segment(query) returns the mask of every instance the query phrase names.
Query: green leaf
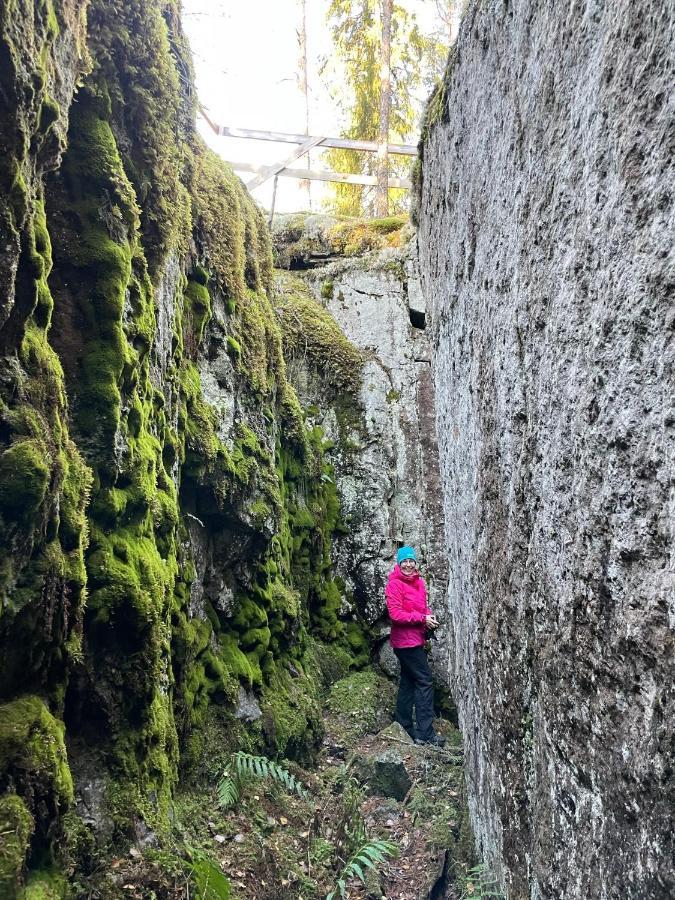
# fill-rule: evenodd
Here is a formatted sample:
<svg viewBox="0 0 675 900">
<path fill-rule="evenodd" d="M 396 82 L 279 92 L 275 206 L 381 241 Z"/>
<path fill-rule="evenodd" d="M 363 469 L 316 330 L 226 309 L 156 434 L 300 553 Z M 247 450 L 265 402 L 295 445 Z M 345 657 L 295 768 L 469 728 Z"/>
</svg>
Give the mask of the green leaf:
<svg viewBox="0 0 675 900">
<path fill-rule="evenodd" d="M 347 862 L 339 876 L 337 883 L 337 887 L 342 898 L 346 889 L 346 881 L 353 876 L 364 882 L 365 878 L 363 867 L 374 869 L 376 863 L 385 862 L 385 856 L 394 855 L 397 849 L 395 843 L 384 841 L 371 841 L 363 844 L 352 856 Z M 326 900 L 331 900 L 329 895 Z M 335 894 L 335 888 L 332 893 Z"/>
<path fill-rule="evenodd" d="M 227 809 L 235 805 L 239 798 L 239 790 L 237 782 L 226 772 L 217 785 L 217 792 L 218 802 L 221 808 Z"/>
<path fill-rule="evenodd" d="M 351 867 L 354 874 L 356 874 L 363 883 L 365 880 L 365 876 L 363 870 L 357 862 L 353 862 Z"/>
<path fill-rule="evenodd" d="M 189 866 L 189 876 L 192 883 L 200 900 L 230 900 L 230 882 L 224 874 L 217 863 L 201 851 L 192 850 L 193 859 Z"/>
</svg>

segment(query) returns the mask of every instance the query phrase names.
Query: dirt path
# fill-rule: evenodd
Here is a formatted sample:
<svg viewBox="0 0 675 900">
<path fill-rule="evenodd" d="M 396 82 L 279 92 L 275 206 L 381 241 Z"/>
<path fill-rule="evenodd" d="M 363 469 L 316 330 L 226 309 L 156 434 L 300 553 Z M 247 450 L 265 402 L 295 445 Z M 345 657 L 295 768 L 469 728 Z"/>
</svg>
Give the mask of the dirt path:
<svg viewBox="0 0 675 900">
<path fill-rule="evenodd" d="M 358 848 L 375 840 L 392 842 L 396 851 L 381 867 L 365 870 L 365 884 L 355 877 L 346 881 L 345 897 L 378 900 L 460 900 L 477 892 L 467 874 L 472 863 L 472 844 L 464 798 L 460 733 L 447 721 L 436 722 L 448 740 L 445 750 L 416 746 L 391 719 L 394 688 L 390 682 L 370 671 L 353 674 L 334 685 L 326 701 L 324 721 L 326 734 L 314 768 L 305 768 L 286 762 L 285 768 L 307 788 L 305 797 L 291 792 L 275 777 L 247 780 L 231 809 L 219 808 L 215 792 L 183 792 L 176 801 L 175 852 L 132 847 L 131 856 L 113 860 L 107 878 L 120 893 L 92 892 L 91 897 L 125 896 L 134 900 L 161 898 L 224 900 L 228 893 L 217 886 L 224 872 L 231 884 L 230 900 L 320 900 L 337 888 L 345 866 Z"/>
</svg>

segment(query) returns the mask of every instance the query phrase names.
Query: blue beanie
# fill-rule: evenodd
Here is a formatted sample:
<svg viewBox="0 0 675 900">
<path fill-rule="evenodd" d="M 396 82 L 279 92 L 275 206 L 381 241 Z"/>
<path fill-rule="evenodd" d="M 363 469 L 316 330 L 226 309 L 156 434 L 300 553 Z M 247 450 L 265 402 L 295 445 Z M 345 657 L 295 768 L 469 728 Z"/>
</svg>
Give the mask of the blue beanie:
<svg viewBox="0 0 675 900">
<path fill-rule="evenodd" d="M 408 559 L 412 560 L 417 561 L 415 550 L 409 546 L 404 546 L 398 549 L 396 558 L 396 562 L 400 565 L 400 563 Z"/>
</svg>

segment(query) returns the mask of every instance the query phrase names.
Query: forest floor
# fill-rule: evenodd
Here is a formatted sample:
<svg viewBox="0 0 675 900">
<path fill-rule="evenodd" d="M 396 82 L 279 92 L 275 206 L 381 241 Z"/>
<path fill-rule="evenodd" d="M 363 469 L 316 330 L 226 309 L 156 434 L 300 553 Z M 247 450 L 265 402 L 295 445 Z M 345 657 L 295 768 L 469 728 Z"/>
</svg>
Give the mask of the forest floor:
<svg viewBox="0 0 675 900">
<path fill-rule="evenodd" d="M 224 900 L 320 900 L 335 891 L 334 897 L 406 900 L 454 900 L 487 895 L 479 870 L 473 869 L 473 845 L 465 800 L 460 732 L 448 721 L 436 720 L 437 730 L 448 738 L 444 749 L 415 745 L 391 718 L 395 689 L 393 683 L 371 671 L 355 673 L 335 684 L 328 695 L 324 713 L 325 736 L 314 767 L 305 769 L 289 761 L 281 764 L 305 788 L 301 797 L 278 777 L 248 778 L 242 784 L 238 800 L 225 810 L 219 805 L 216 786 L 206 800 L 203 792 L 186 792 L 177 797 L 175 831 L 184 851 L 178 855 L 154 849 L 132 848 L 129 856 L 112 860 L 110 877 L 130 900 L 154 898 Z M 388 843 L 379 847 L 383 860 L 370 867 L 359 864 L 365 878 L 345 877 L 345 867 L 361 849 L 378 841 Z M 223 874 L 230 880 L 229 893 Z"/>
</svg>

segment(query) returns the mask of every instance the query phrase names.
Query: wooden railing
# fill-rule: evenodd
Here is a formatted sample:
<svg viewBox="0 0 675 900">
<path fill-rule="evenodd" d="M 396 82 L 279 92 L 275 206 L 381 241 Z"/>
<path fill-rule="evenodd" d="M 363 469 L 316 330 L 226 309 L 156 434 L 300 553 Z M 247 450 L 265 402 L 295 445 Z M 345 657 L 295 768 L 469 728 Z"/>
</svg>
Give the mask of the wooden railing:
<svg viewBox="0 0 675 900">
<path fill-rule="evenodd" d="M 314 148 L 345 149 L 376 153 L 380 147 L 376 141 L 360 140 L 322 136 L 314 136 L 247 129 L 238 129 L 220 125 L 213 121 L 202 106 L 199 111 L 204 120 L 217 136 L 294 144 L 299 145 L 288 157 L 274 164 L 262 166 L 228 160 L 233 167 L 241 171 L 253 173 L 255 177 L 250 180 L 246 185 L 249 190 L 253 190 L 271 178 L 286 177 L 370 186 L 377 185 L 378 181 L 376 176 L 359 173 L 343 173 L 335 171 L 292 168 L 291 164 L 299 159 Z M 409 144 L 389 143 L 387 147 L 389 154 L 413 156 L 417 156 L 417 146 Z M 387 186 L 392 188 L 411 189 L 410 179 L 389 176 Z"/>
</svg>

